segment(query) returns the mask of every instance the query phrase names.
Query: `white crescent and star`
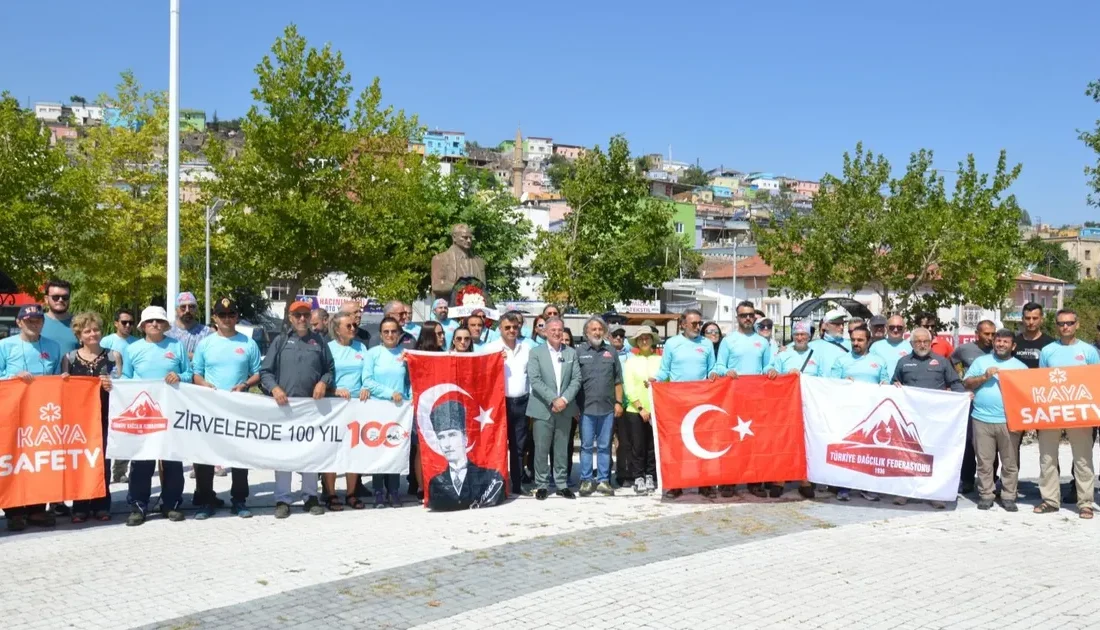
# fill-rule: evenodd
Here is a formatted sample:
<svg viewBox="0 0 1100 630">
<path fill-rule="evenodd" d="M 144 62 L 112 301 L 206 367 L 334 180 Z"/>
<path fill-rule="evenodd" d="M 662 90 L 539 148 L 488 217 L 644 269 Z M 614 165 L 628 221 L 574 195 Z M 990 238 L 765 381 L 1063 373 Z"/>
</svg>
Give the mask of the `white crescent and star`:
<svg viewBox="0 0 1100 630">
<path fill-rule="evenodd" d="M 438 443 L 435 437 L 435 433 L 431 425 L 430 415 L 438 400 L 447 394 L 454 392 L 465 396 L 473 400 L 472 396 L 462 388 L 452 383 L 443 383 L 429 388 L 419 395 L 416 413 L 417 423 L 420 429 L 420 434 L 428 445 L 434 452 L 439 453 Z M 491 414 L 494 409 L 484 409 L 479 406 L 480 412 L 475 418 L 483 431 L 487 424 L 493 424 Z M 471 442 L 467 448 L 467 452 L 471 451 L 475 443 Z"/>
<path fill-rule="evenodd" d="M 709 412 L 718 412 L 728 415 L 726 411 L 714 405 L 705 404 L 694 407 L 685 415 L 681 425 L 681 438 L 685 446 L 694 456 L 706 460 L 715 459 L 724 455 L 732 448 L 732 444 L 718 451 L 714 451 L 703 448 L 698 442 L 695 433 L 695 425 L 702 415 Z M 752 420 L 746 421 L 737 416 L 737 426 L 731 428 L 731 430 L 738 433 L 740 437 L 739 441 L 743 442 L 746 437 L 755 435 L 751 429 Z"/>
</svg>

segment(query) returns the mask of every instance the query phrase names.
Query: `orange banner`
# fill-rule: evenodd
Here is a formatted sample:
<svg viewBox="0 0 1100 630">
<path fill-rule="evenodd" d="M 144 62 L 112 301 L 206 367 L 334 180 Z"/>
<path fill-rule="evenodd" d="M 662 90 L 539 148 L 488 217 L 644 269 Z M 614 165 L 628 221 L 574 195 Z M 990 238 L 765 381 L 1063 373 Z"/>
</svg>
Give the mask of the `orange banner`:
<svg viewBox="0 0 1100 630">
<path fill-rule="evenodd" d="M 91 377 L 72 377 L 65 381 L 59 376 L 36 377 L 29 385 L 18 378 L 0 381 L 0 508 L 73 500 L 95 499 L 105 494 L 100 388 L 100 379 Z"/>
<path fill-rule="evenodd" d="M 1013 431 L 1059 429 L 1100 426 L 1100 403 L 1093 397 L 1100 394 L 1100 366 L 1077 366 L 1075 367 L 1001 371 L 996 374 L 1000 384 L 1009 429 Z"/>
</svg>

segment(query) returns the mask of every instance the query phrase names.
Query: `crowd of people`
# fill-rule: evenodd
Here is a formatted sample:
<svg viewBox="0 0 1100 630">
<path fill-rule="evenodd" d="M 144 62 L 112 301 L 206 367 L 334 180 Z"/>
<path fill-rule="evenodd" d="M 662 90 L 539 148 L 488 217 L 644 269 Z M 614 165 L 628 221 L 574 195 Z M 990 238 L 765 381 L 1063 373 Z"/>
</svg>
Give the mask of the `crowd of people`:
<svg viewBox="0 0 1100 630">
<path fill-rule="evenodd" d="M 976 340 L 956 348 L 935 334 L 935 317 L 918 316 L 911 331 L 902 315 L 853 318 L 842 309 L 826 312 L 817 331 L 809 320 L 794 322 L 786 345 L 774 338 L 774 323 L 747 301 L 736 305 L 736 328 L 727 334 L 692 308 L 679 315 L 677 333 L 665 340 L 651 321 L 628 333 L 598 317 L 588 318 L 576 339 L 552 303 L 525 326 L 525 314 L 510 310 L 493 323 L 480 311 L 460 320 L 449 318 L 447 302 L 436 300 L 429 321 L 413 323 L 409 305 L 396 300 L 385 305 L 376 340 L 362 326 L 360 305 L 350 302 L 333 315 L 300 300 L 288 305 L 289 330 L 276 338 L 263 358 L 255 341 L 237 330 L 240 311 L 230 297 L 216 300 L 210 326 L 199 321 L 196 296 L 188 292 L 178 294 L 172 319 L 163 307 L 116 311 L 109 336 L 98 313 L 70 314 L 71 285 L 56 279 L 46 285 L 46 306 L 24 305 L 16 316 L 20 335 L 0 340 L 0 378 L 32 379 L 44 375 L 99 376 L 102 385 L 104 441 L 107 435 L 107 396 L 114 378 L 183 381 L 232 393 L 258 389 L 282 406 L 292 397 L 380 399 L 400 404 L 413 398 L 403 355 L 409 349 L 431 352 L 500 352 L 504 358 L 510 492 L 544 501 L 552 493 L 567 500 L 625 489 L 644 495 L 658 491 L 650 384 L 793 373 L 871 383 L 973 392 L 960 492 L 978 492 L 978 509 L 990 509 L 998 499 L 1005 510 L 1016 511 L 1020 433 L 1008 430 L 997 378 L 998 371 L 1100 363 L 1096 348 L 1076 338 L 1077 316 L 1072 310 L 1057 311 L 1057 340 L 1042 332 L 1043 307 L 1031 302 L 1023 307 L 1023 330 L 1017 335 L 986 320 L 978 324 Z M 127 483 L 128 526 L 143 525 L 154 506 L 151 495 L 152 475 L 160 473 L 159 511 L 170 521 L 184 520 L 184 463 L 176 461 L 105 462 L 105 483 Z M 1060 497 L 1058 462 L 1059 431 L 1039 432 L 1041 502 L 1035 513 L 1054 513 L 1063 500 L 1076 502 L 1081 519 L 1093 517 L 1092 428 L 1066 430 L 1073 453 L 1074 494 Z M 302 510 L 314 515 L 349 509 L 400 507 L 400 475 L 372 475 L 368 490 L 360 474 L 346 473 L 343 499 L 338 493 L 336 473 L 300 473 Z M 248 471 L 197 463 L 193 467 L 195 520 L 207 519 L 226 505 L 213 489 L 214 476 L 231 475 L 230 513 L 250 518 Z M 111 520 L 110 490 L 96 500 L 5 508 L 8 530 L 19 531 L 30 525 L 49 527 L 66 515 L 76 522 Z M 287 518 L 295 501 L 292 471 L 275 471 L 275 518 Z M 423 499 L 418 443 L 413 432 L 407 494 Z M 848 488 L 818 488 L 802 479 L 797 492 L 808 499 L 829 491 L 840 501 L 850 500 Z M 780 497 L 789 479 L 747 486 L 748 492 L 761 497 Z M 699 487 L 702 497 L 737 496 L 737 486 Z M 574 442 L 580 431 L 579 488 L 571 488 Z M 664 498 L 676 500 L 685 489 L 664 488 Z"/>
</svg>

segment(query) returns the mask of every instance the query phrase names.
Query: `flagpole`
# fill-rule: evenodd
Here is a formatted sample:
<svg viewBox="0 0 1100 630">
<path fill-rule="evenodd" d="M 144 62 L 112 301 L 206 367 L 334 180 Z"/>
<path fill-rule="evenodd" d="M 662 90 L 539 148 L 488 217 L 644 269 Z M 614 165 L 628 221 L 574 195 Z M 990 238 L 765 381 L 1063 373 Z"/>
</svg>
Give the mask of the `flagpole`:
<svg viewBox="0 0 1100 630">
<path fill-rule="evenodd" d="M 167 242 L 167 268 L 166 305 L 171 308 L 178 293 L 180 281 L 179 274 L 180 250 L 179 227 L 179 179 L 180 175 L 179 154 L 179 18 L 180 4 L 179 0 L 170 0 L 170 57 L 169 78 L 168 183 Z"/>
</svg>

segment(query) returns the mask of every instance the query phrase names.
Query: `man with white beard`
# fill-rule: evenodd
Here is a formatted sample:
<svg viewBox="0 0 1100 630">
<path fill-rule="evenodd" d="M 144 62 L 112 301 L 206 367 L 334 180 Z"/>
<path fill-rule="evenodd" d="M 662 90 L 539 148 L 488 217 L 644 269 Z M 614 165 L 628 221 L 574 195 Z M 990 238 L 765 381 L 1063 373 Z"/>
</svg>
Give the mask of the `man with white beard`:
<svg viewBox="0 0 1100 630">
<path fill-rule="evenodd" d="M 957 372 L 948 359 L 931 351 L 932 334 L 928 329 L 919 327 L 912 331 L 909 341 L 914 351 L 898 361 L 893 376 L 893 383 L 898 386 L 907 386 L 921 388 L 962 392 L 966 390 Z M 945 503 L 938 501 L 928 501 L 934 509 L 944 509 Z M 894 500 L 895 505 L 905 505 L 909 499 L 897 496 Z"/>
</svg>

